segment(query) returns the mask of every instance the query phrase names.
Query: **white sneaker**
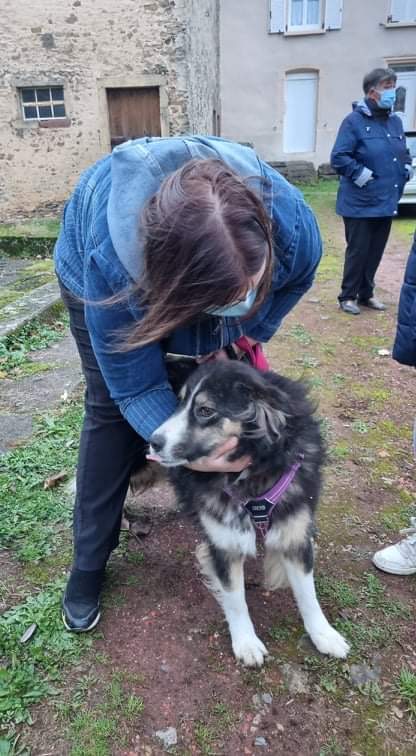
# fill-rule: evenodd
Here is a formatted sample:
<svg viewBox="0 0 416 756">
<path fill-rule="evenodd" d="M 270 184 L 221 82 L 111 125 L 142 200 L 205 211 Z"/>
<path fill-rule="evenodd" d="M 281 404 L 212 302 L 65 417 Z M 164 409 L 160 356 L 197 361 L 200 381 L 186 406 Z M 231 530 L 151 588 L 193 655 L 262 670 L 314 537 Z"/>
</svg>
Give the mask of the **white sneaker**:
<svg viewBox="0 0 416 756">
<path fill-rule="evenodd" d="M 391 574 L 402 575 L 410 575 L 416 573 L 416 517 L 409 518 L 412 526 L 399 532 L 408 536 L 396 544 L 382 549 L 374 554 L 372 561 L 377 568 Z"/>
</svg>

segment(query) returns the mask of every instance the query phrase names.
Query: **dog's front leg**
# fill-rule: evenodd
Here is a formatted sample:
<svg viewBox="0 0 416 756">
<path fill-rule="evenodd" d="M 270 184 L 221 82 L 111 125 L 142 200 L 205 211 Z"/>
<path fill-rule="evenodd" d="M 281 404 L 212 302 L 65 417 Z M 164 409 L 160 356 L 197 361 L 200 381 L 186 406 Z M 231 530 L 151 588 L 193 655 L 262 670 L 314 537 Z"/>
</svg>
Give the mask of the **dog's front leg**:
<svg viewBox="0 0 416 756">
<path fill-rule="evenodd" d="M 232 556 L 212 545 L 204 543 L 198 547 L 197 556 L 206 585 L 213 594 L 223 609 L 227 620 L 231 636 L 232 646 L 235 657 L 247 666 L 261 666 L 268 651 L 256 634 L 249 613 L 245 597 L 244 574 L 244 555 Z"/>
<path fill-rule="evenodd" d="M 295 597 L 306 630 L 314 644 L 321 653 L 344 659 L 350 650 L 349 645 L 340 633 L 335 630 L 329 623 L 324 614 L 317 599 L 314 582 L 313 570 L 307 571 L 301 561 L 283 558 L 287 576 Z"/>
</svg>

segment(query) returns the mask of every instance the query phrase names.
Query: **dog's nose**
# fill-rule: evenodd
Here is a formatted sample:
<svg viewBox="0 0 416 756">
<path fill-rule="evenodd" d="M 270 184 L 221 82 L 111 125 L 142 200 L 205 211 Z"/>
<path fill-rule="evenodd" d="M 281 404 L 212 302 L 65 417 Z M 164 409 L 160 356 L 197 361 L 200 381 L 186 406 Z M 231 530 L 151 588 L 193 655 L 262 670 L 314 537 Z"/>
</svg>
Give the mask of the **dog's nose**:
<svg viewBox="0 0 416 756">
<path fill-rule="evenodd" d="M 151 436 L 150 441 L 151 446 L 153 450 L 157 453 L 159 453 L 163 448 L 165 442 L 164 437 L 160 434 L 155 433 Z"/>
</svg>

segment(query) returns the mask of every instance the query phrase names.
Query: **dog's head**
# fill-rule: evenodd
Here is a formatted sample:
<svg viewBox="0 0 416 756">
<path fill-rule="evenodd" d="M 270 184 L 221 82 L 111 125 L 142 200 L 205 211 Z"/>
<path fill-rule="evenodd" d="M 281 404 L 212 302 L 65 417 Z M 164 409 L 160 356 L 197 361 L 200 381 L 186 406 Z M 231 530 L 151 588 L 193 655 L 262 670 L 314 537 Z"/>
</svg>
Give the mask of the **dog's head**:
<svg viewBox="0 0 416 756">
<path fill-rule="evenodd" d="M 150 440 L 150 451 L 162 465 L 169 467 L 186 464 L 208 455 L 217 447 L 231 437 L 238 437 L 239 444 L 232 457 L 249 451 L 246 442 L 255 440 L 258 448 L 265 444 L 269 447 L 279 439 L 288 417 L 294 412 L 293 397 L 278 380 L 287 381 L 271 373 L 263 374 L 248 365 L 233 361 L 223 361 L 200 366 L 187 381 L 179 393 L 181 402 L 175 413 L 155 431 Z M 309 406 L 303 408 L 310 415 Z"/>
</svg>

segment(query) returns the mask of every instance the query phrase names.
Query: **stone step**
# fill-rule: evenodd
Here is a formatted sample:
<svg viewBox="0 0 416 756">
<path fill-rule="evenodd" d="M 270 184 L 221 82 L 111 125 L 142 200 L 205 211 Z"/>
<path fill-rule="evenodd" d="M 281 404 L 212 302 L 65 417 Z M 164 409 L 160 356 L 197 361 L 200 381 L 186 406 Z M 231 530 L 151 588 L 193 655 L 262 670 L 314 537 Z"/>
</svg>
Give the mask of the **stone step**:
<svg viewBox="0 0 416 756">
<path fill-rule="evenodd" d="M 57 282 L 54 281 L 43 285 L 25 294 L 16 301 L 2 308 L 0 324 L 0 338 L 4 338 L 17 331 L 23 326 L 35 319 L 40 318 L 44 318 L 56 307 L 60 304 L 60 290 Z"/>
</svg>

